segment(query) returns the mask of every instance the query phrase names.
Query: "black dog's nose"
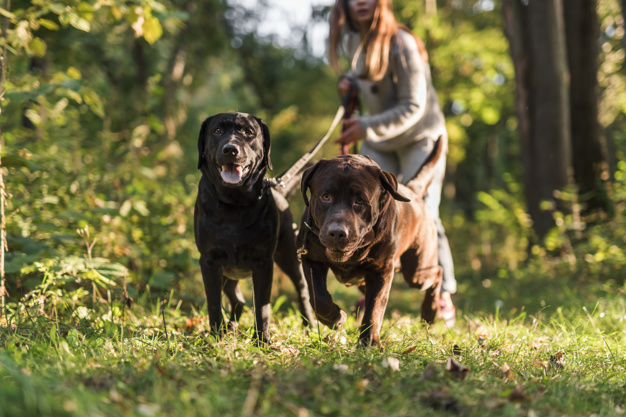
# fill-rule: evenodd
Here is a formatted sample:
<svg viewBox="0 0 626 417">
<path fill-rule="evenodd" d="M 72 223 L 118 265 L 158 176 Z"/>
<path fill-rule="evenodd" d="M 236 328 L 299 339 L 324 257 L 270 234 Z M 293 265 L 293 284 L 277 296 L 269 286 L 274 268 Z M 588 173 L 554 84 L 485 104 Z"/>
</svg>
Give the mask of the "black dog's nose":
<svg viewBox="0 0 626 417">
<path fill-rule="evenodd" d="M 347 230 L 344 226 L 340 225 L 330 225 L 327 230 L 327 236 L 329 240 L 337 241 L 341 240 L 346 239 L 348 235 L 348 231 Z"/>
<path fill-rule="evenodd" d="M 223 154 L 229 154 L 233 156 L 237 156 L 239 153 L 239 148 L 236 146 L 232 144 L 227 144 L 223 146 L 222 150 Z"/>
</svg>

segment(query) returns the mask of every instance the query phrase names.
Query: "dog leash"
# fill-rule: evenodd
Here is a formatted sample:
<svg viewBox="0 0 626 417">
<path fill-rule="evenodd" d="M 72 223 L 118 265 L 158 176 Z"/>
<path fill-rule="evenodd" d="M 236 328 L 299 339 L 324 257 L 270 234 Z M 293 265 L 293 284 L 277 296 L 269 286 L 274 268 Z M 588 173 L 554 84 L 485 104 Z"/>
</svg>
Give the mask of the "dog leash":
<svg viewBox="0 0 626 417">
<path fill-rule="evenodd" d="M 314 226 L 309 225 L 305 220 L 304 223 L 305 227 L 303 234 L 303 242 L 301 247 L 297 249 L 297 257 L 300 263 L 302 262 L 302 256 L 307 255 L 309 250 L 305 248 L 306 244 L 308 232 L 310 231 L 314 234 L 319 237 L 320 232 L 318 228 Z"/>
<path fill-rule="evenodd" d="M 357 111 L 361 112 L 361 104 L 359 98 L 359 93 L 358 88 L 351 80 L 350 86 L 343 99 L 342 103 L 344 103 L 346 110 L 343 116 L 343 120 L 347 120 L 351 118 L 354 112 Z M 348 145 L 340 145 L 340 155 L 346 155 L 350 153 Z M 353 153 L 357 153 L 355 143 Z M 345 127 L 342 127 L 342 133 L 345 132 Z"/>
<path fill-rule="evenodd" d="M 346 110 L 350 104 L 351 96 L 351 92 L 348 92 L 343 98 L 329 129 L 324 137 L 307 153 L 300 158 L 292 167 L 276 178 L 267 178 L 267 184 L 273 187 L 280 186 L 284 187 L 285 183 L 294 176 L 298 174 L 302 169 L 328 140 L 335 129 L 346 113 Z"/>
</svg>

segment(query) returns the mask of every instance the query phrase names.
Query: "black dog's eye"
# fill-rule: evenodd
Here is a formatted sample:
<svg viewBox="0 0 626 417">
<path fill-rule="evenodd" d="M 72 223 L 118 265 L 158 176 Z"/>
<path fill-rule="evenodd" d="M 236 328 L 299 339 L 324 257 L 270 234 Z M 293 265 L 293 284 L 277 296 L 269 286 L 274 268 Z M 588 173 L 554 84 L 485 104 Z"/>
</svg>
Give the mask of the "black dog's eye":
<svg viewBox="0 0 626 417">
<path fill-rule="evenodd" d="M 218 127 L 216 128 L 215 128 L 213 132 L 214 134 L 218 134 L 218 135 L 222 133 L 222 129 Z"/>
<path fill-rule="evenodd" d="M 247 136 L 253 136 L 254 134 L 254 133 L 251 129 L 247 128 L 243 130 L 243 133 Z"/>
<path fill-rule="evenodd" d="M 360 204 L 359 205 L 364 203 L 365 201 L 364 199 L 360 197 L 356 197 L 355 202 L 356 204 Z"/>
<path fill-rule="evenodd" d="M 327 193 L 325 193 L 321 195 L 320 198 L 325 201 L 329 201 L 331 200 L 331 196 Z"/>
</svg>

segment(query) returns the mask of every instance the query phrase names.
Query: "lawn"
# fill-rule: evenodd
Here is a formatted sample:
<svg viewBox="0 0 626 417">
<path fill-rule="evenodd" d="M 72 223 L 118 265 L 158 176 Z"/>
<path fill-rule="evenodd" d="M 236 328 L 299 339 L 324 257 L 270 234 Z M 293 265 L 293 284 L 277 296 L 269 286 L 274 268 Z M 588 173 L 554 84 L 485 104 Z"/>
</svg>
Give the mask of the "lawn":
<svg viewBox="0 0 626 417">
<path fill-rule="evenodd" d="M 22 309 L 0 328 L 0 416 L 437 416 L 609 416 L 626 414 L 626 304 L 623 285 L 612 282 L 589 285 L 570 279 L 560 281 L 539 275 L 528 278 L 463 279 L 457 296 L 458 322 L 451 330 L 441 323 L 428 327 L 419 321 L 420 293 L 407 287 L 396 278 L 382 331 L 383 347 L 366 349 L 356 347 L 358 321 L 351 317 L 343 330 L 335 331 L 316 325 L 302 328 L 289 288 L 274 298 L 271 348 L 259 348 L 251 341 L 253 318 L 250 308 L 245 312 L 238 331 L 217 342 L 207 331 L 203 306 L 187 306 L 172 295 L 166 301 L 141 299 L 130 308 L 113 299 L 89 309 L 79 309 L 55 319 L 38 313 L 37 305 Z M 331 285 L 336 298 L 347 310 L 359 296 L 357 290 Z"/>
</svg>

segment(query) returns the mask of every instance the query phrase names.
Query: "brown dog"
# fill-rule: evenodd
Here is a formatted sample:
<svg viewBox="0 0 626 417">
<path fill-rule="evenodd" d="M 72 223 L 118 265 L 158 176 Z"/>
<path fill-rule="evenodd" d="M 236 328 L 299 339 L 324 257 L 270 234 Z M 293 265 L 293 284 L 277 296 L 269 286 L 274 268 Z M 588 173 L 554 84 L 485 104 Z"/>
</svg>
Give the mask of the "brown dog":
<svg viewBox="0 0 626 417">
<path fill-rule="evenodd" d="M 341 328 L 347 316 L 333 301 L 325 283 L 329 267 L 338 280 L 347 286 L 356 285 L 365 295 L 365 305 L 359 340 L 361 344 L 380 344 L 380 330 L 395 270 L 401 270 L 406 282 L 412 287 L 426 291 L 421 310 L 422 319 L 431 324 L 437 316 L 442 275 L 438 262 L 436 225 L 423 200 L 426 190 L 432 179 L 434 167 L 446 144 L 442 136 L 417 176 L 405 186 L 398 183 L 394 174 L 382 170 L 368 156 L 348 155 L 320 161 L 303 173 L 301 188 L 306 206 L 297 242 L 306 252 L 302 258 L 304 272 L 317 318 L 328 327 Z M 310 202 L 307 196 L 307 189 L 310 189 Z"/>
</svg>

